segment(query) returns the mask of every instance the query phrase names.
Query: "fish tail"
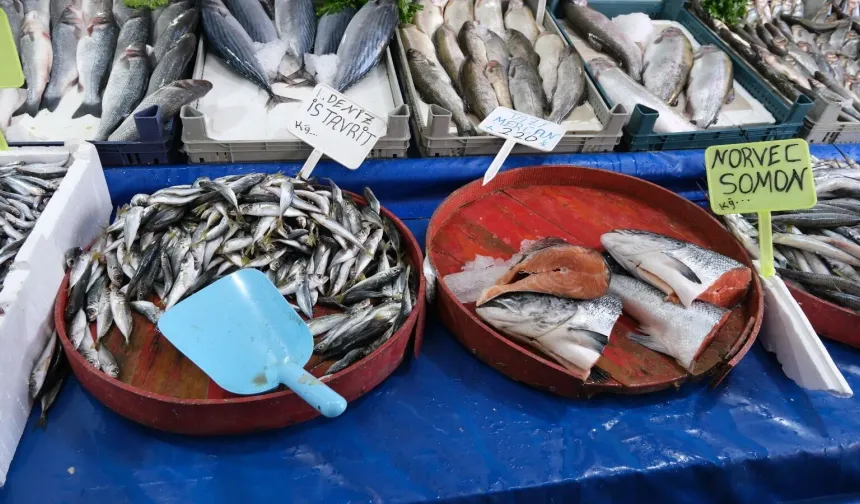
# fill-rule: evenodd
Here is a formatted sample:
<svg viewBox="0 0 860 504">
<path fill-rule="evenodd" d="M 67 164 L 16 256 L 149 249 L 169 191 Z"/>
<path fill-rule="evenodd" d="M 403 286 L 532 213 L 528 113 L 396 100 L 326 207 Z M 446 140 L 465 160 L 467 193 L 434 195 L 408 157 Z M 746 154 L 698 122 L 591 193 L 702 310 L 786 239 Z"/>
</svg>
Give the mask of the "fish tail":
<svg viewBox="0 0 860 504">
<path fill-rule="evenodd" d="M 670 354 L 670 350 L 662 343 L 649 335 L 641 333 L 632 333 L 627 336 L 630 340 L 654 351 L 659 353 Z"/>
<path fill-rule="evenodd" d="M 273 92 L 270 92 L 269 98 L 266 104 L 267 110 L 270 110 L 276 106 L 281 104 L 288 103 L 297 102 L 301 100 L 278 95 Z"/>
<path fill-rule="evenodd" d="M 46 429 L 47 423 L 47 417 L 46 412 L 43 408 L 42 411 L 38 420 L 36 423 L 36 428 Z"/>
<path fill-rule="evenodd" d="M 61 97 L 43 97 L 40 105 L 40 109 L 46 109 L 50 112 L 54 112 L 58 106 L 61 100 Z"/>
<path fill-rule="evenodd" d="M 80 106 L 77 110 L 72 116 L 72 118 L 77 118 L 81 117 L 85 115 L 91 115 L 97 118 L 101 118 L 102 109 L 102 105 L 101 101 L 93 103 L 89 103 L 85 101 Z"/>
</svg>

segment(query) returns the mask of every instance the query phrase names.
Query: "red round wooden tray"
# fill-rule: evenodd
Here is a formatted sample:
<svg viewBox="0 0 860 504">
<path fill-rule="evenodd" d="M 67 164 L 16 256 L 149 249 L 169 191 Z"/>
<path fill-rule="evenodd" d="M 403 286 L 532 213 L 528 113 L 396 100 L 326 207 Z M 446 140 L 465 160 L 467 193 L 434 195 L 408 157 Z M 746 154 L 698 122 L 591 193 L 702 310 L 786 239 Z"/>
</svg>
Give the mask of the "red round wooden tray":
<svg viewBox="0 0 860 504">
<path fill-rule="evenodd" d="M 310 420 L 320 413 L 287 388 L 256 396 L 237 396 L 223 390 L 165 339 L 156 328 L 141 315 L 133 311 L 134 333 L 127 349 L 122 345 L 122 336 L 117 327 L 113 327 L 103 341 L 114 354 L 122 371 L 119 379 L 113 379 L 89 365 L 81 355 L 73 349 L 67 334 L 63 316 L 68 297 L 68 272 L 60 288 L 54 314 L 56 327 L 73 372 L 84 388 L 111 410 L 131 420 L 156 429 L 183 434 L 202 435 L 236 434 L 278 428 Z M 383 208 L 382 213 L 393 221 L 401 234 L 408 261 L 418 280 L 418 290 L 413 311 L 399 330 L 385 343 L 364 359 L 322 380 L 351 403 L 382 382 L 395 370 L 405 357 L 409 342 L 414 333 L 414 354 L 417 358 L 423 336 L 425 312 L 425 283 L 421 270 L 423 255 L 415 238 L 400 220 Z M 315 376 L 322 377 L 331 362 L 322 363 L 314 355 L 305 367 Z M 353 195 L 355 199 L 364 204 L 364 199 Z"/>
<path fill-rule="evenodd" d="M 506 259 L 518 252 L 522 240 L 558 236 L 572 243 L 603 250 L 599 238 L 605 232 L 619 228 L 643 229 L 683 239 L 726 255 L 752 267 L 747 254 L 723 226 L 701 208 L 665 189 L 637 178 L 600 170 L 567 166 L 546 166 L 516 169 L 502 173 L 485 187 L 480 179 L 460 189 L 448 197 L 433 215 L 426 235 L 427 253 L 438 274 L 438 306 L 443 323 L 469 351 L 488 364 L 513 379 L 563 396 L 584 397 L 603 392 L 644 393 L 679 385 L 686 380 L 709 375 L 718 383 L 747 352 L 756 338 L 762 320 L 763 300 L 760 282 L 755 274 L 745 302 L 734 309 L 728 320 L 696 362 L 694 373 L 689 373 L 672 359 L 630 341 L 627 336 L 638 324 L 626 314 L 619 320 L 597 365 L 609 374 L 609 379 L 581 381 L 550 359 L 501 335 L 476 316 L 473 303 L 461 304 L 443 282 L 444 275 L 461 271 L 464 264 L 479 255 Z"/>
<path fill-rule="evenodd" d="M 860 332 L 856 330 L 860 323 L 860 313 L 840 306 L 797 288 L 788 279 L 785 282 L 789 290 L 804 312 L 816 332 L 820 335 L 856 348 L 860 348 Z"/>
</svg>

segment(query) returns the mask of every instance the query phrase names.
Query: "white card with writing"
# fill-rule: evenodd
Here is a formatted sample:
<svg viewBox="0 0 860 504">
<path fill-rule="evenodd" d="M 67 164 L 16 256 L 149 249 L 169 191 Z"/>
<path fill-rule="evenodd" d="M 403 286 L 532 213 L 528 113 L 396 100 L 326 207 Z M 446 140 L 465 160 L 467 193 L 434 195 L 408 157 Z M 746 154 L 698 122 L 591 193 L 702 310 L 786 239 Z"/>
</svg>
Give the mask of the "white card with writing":
<svg viewBox="0 0 860 504">
<path fill-rule="evenodd" d="M 287 130 L 318 151 L 350 169 L 357 169 L 366 158 L 378 140 L 385 135 L 387 128 L 386 121 L 327 85 L 319 84 L 315 88 L 312 96 L 303 103 L 296 117 L 288 123 Z"/>
<path fill-rule="evenodd" d="M 479 129 L 489 134 L 510 140 L 546 152 L 552 151 L 566 133 L 566 128 L 559 124 L 503 107 L 497 107 L 479 124 Z"/>
</svg>

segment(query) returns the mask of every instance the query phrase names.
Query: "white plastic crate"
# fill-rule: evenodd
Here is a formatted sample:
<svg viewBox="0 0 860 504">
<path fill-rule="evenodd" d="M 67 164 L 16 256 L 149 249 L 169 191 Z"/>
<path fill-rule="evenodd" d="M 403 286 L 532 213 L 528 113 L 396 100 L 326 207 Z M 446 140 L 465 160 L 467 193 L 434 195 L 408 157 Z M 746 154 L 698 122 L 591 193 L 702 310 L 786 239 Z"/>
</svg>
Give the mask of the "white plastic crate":
<svg viewBox="0 0 860 504">
<path fill-rule="evenodd" d="M 0 349 L 0 456 L 0 487 L 5 483 L 7 473 L 31 409 L 27 382 L 31 371 L 53 329 L 53 308 L 57 292 L 64 275 L 63 260 L 65 251 L 73 247 L 88 245 L 107 224 L 112 208 L 110 196 L 96 149 L 92 144 L 84 143 L 77 147 L 29 147 L 0 152 L 0 165 L 17 160 L 48 162 L 66 158 L 71 150 L 74 161 L 58 190 L 54 194 L 17 256 L 0 294 Z"/>
</svg>

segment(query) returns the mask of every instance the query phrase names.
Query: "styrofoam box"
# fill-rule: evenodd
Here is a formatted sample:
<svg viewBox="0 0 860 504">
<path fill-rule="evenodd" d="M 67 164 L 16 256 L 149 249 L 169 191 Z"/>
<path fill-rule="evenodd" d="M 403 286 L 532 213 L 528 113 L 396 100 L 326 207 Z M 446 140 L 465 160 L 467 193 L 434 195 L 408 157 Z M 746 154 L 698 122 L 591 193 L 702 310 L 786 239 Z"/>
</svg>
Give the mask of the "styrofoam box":
<svg viewBox="0 0 860 504">
<path fill-rule="evenodd" d="M 70 248 L 88 245 L 107 224 L 112 208 L 109 192 L 96 149 L 92 144 L 84 143 L 76 147 L 26 147 L 0 152 L 0 164 L 21 160 L 33 162 L 47 162 L 66 159 L 71 151 L 73 162 L 62 183 L 49 202 L 17 256 L 0 293 L 0 348 L 4 349 L 0 354 L 0 487 L 4 484 L 11 461 L 32 407 L 28 391 L 28 377 L 53 330 L 53 307 L 57 292 L 64 275 L 64 254 Z"/>
</svg>

